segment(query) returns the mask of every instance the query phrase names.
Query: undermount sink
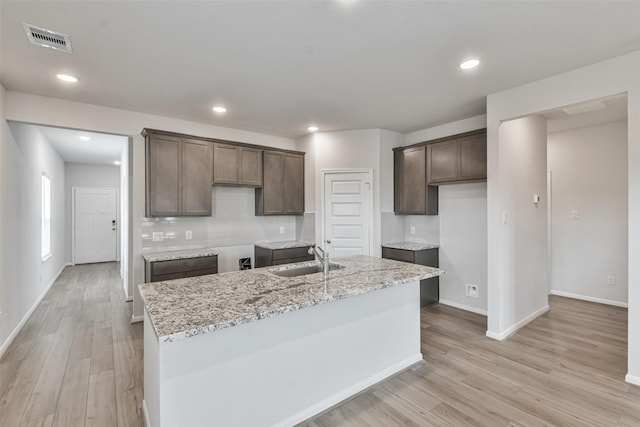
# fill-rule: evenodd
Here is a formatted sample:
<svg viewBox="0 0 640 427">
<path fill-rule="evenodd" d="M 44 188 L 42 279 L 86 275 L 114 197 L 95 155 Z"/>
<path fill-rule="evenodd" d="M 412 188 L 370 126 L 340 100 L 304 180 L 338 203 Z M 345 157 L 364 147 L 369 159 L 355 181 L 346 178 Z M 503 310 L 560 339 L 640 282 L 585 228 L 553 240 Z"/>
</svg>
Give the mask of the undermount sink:
<svg viewBox="0 0 640 427">
<path fill-rule="evenodd" d="M 274 274 L 283 277 L 295 277 L 322 272 L 322 266 L 319 264 L 315 264 L 313 265 L 305 265 L 297 267 L 288 268 L 282 267 L 275 269 L 269 270 Z M 345 267 L 342 265 L 330 263 L 329 266 L 329 271 L 342 269 Z"/>
</svg>

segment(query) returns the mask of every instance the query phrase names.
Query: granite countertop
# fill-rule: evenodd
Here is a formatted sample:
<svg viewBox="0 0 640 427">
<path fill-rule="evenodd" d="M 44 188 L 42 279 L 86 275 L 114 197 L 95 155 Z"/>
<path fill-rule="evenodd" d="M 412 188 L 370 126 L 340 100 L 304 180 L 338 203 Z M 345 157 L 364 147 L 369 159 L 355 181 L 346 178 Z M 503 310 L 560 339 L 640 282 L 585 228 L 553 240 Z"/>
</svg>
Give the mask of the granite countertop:
<svg viewBox="0 0 640 427">
<path fill-rule="evenodd" d="M 383 244 L 382 247 L 404 250 L 413 251 L 417 251 L 431 249 L 439 248 L 439 245 L 431 243 L 419 242 L 398 242 L 392 243 Z"/>
<path fill-rule="evenodd" d="M 306 247 L 310 246 L 314 246 L 314 243 L 309 242 L 305 241 L 281 241 L 279 242 L 265 242 L 255 243 L 255 247 L 256 246 L 266 249 L 273 250 L 295 248 Z"/>
<path fill-rule="evenodd" d="M 149 252 L 142 255 L 145 260 L 151 262 L 174 260 L 200 257 L 218 255 L 217 251 L 212 248 L 200 248 L 196 249 L 177 250 L 156 252 Z"/>
<path fill-rule="evenodd" d="M 271 270 L 291 268 L 294 264 L 166 281 L 139 285 L 139 289 L 157 336 L 161 342 L 170 342 L 294 311 L 414 281 L 441 275 L 445 272 L 437 268 L 366 256 L 331 259 L 345 268 L 330 271 L 325 281 L 322 272 L 289 278 L 275 275 Z M 318 261 L 308 261 L 296 265 L 315 265 Z"/>
</svg>

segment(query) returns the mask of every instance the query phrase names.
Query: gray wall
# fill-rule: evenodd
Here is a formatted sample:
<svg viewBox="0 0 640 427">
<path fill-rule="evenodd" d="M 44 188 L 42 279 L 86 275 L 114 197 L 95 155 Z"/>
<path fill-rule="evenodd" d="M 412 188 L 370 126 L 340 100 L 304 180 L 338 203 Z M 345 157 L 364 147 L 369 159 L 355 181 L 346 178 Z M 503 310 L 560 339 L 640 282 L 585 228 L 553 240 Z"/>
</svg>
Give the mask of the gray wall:
<svg viewBox="0 0 640 427">
<path fill-rule="evenodd" d="M 65 265 L 66 243 L 65 236 L 64 177 L 64 162 L 38 129 L 32 125 L 9 123 L 5 120 L 5 111 L 2 107 L 0 157 L 0 208 L 1 212 L 0 267 L 0 342 L 2 355 L 10 337 L 55 280 Z M 43 171 L 51 178 L 51 229 L 51 248 L 52 256 L 43 262 L 41 258 L 41 177 Z M 5 91 L 2 87 L 0 104 L 4 103 Z"/>
</svg>

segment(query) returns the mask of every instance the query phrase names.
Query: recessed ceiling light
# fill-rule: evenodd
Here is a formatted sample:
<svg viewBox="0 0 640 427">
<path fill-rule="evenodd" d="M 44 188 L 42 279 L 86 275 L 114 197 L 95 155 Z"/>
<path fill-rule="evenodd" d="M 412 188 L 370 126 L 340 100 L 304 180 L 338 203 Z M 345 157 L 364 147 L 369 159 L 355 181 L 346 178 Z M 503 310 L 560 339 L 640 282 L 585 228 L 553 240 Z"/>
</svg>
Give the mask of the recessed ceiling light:
<svg viewBox="0 0 640 427">
<path fill-rule="evenodd" d="M 85 135 L 78 137 L 83 141 L 89 141 L 91 138 L 88 136 L 83 136 Z"/>
<path fill-rule="evenodd" d="M 120 165 L 121 163 L 121 162 L 117 160 L 112 163 L 115 165 Z"/>
<path fill-rule="evenodd" d="M 225 107 L 219 106 L 215 106 L 214 108 L 213 106 L 213 111 L 217 113 L 225 113 L 227 111 Z"/>
<path fill-rule="evenodd" d="M 476 67 L 480 64 L 480 60 L 476 58 L 469 58 L 462 61 L 459 65 L 459 67 L 464 70 L 472 69 Z"/>
<path fill-rule="evenodd" d="M 311 132 L 315 132 L 318 131 L 318 127 L 313 125 L 310 126 L 306 129 Z"/>
<path fill-rule="evenodd" d="M 57 74 L 56 77 L 61 80 L 68 83 L 74 83 L 78 82 L 78 78 L 75 77 L 75 76 L 64 74 Z"/>
</svg>

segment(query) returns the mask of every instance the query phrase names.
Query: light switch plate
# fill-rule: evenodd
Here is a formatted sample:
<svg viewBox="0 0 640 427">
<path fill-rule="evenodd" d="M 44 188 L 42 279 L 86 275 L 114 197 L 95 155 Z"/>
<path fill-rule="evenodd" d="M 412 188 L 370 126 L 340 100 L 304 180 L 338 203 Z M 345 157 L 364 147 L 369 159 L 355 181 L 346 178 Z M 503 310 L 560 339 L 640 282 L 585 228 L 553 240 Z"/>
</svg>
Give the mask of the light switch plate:
<svg viewBox="0 0 640 427">
<path fill-rule="evenodd" d="M 571 213 L 571 219 L 577 220 L 580 219 L 580 214 L 578 210 L 572 210 Z"/>
<path fill-rule="evenodd" d="M 191 230 L 187 230 L 185 233 L 185 239 L 187 240 L 191 240 L 192 238 L 192 232 Z"/>
<path fill-rule="evenodd" d="M 163 232 L 153 232 L 152 235 L 152 241 L 163 241 Z"/>
<path fill-rule="evenodd" d="M 284 234 L 285 232 L 285 228 L 284 226 L 280 226 L 280 234 Z"/>
<path fill-rule="evenodd" d="M 416 232 L 415 227 L 416 226 L 411 226 L 410 229 L 410 233 L 411 235 L 415 235 Z"/>
</svg>

